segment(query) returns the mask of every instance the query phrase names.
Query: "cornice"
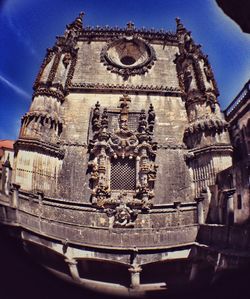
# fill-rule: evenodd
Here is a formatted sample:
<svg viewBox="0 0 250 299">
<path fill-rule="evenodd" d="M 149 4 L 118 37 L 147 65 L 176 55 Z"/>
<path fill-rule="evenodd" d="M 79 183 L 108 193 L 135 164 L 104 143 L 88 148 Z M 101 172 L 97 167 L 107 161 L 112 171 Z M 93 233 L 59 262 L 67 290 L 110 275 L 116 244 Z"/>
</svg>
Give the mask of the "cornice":
<svg viewBox="0 0 250 299">
<path fill-rule="evenodd" d="M 50 88 L 50 86 L 45 84 L 44 86 L 42 85 L 41 85 L 34 91 L 32 99 L 33 99 L 38 96 L 44 96 L 53 97 L 57 99 L 62 103 L 64 101 L 65 93 L 62 88 L 60 89 L 54 89 L 54 90 Z"/>
<path fill-rule="evenodd" d="M 78 38 L 78 40 L 83 40 L 87 39 L 96 40 L 103 40 L 112 38 L 116 37 L 129 36 L 133 36 L 140 37 L 147 40 L 159 40 L 165 42 L 175 43 L 177 46 L 178 40 L 177 36 L 175 33 L 168 31 L 163 30 L 147 29 L 144 28 L 140 29 L 133 28 L 132 30 L 127 28 L 111 27 L 107 26 L 103 27 L 95 26 L 97 27 L 92 27 L 88 26 L 88 27 L 83 28 Z"/>
<path fill-rule="evenodd" d="M 216 130 L 219 132 L 223 131 L 224 130 L 226 131 L 228 127 L 228 123 L 224 120 L 217 117 L 206 117 L 204 118 L 198 119 L 194 122 L 189 124 L 185 130 L 185 136 L 191 135 L 194 133 L 199 132 L 212 130 Z"/>
<path fill-rule="evenodd" d="M 188 153 L 186 153 L 185 158 L 188 161 L 192 160 L 201 155 L 203 155 L 209 153 L 219 153 L 223 152 L 231 155 L 233 152 L 233 147 L 229 144 L 213 144 L 208 146 L 197 148 L 195 148 L 188 151 Z"/>
<path fill-rule="evenodd" d="M 143 85 L 117 84 L 94 83 L 74 83 L 68 86 L 69 91 L 93 90 L 108 91 L 122 91 L 120 92 L 127 91 L 149 93 L 157 93 L 173 95 L 178 96 L 182 96 L 183 92 L 178 88 L 174 87 L 151 85 Z"/>
<path fill-rule="evenodd" d="M 58 145 L 49 143 L 48 142 L 44 142 L 40 140 L 36 139 L 30 139 L 32 138 L 27 139 L 22 138 L 17 140 L 14 145 L 15 152 L 16 152 L 21 149 L 24 150 L 31 151 L 35 151 L 39 153 L 45 154 L 51 156 L 56 157 L 60 159 L 63 159 L 64 155 L 64 150 L 61 149 L 59 143 Z"/>
<path fill-rule="evenodd" d="M 166 143 L 162 144 L 158 144 L 157 148 L 160 149 L 174 149 L 172 150 L 178 149 L 182 149 L 186 150 L 187 148 L 185 144 L 181 143 Z M 79 147 L 86 148 L 88 147 L 87 143 L 82 143 L 66 141 L 61 141 L 60 144 L 61 146 L 70 147 Z"/>
</svg>

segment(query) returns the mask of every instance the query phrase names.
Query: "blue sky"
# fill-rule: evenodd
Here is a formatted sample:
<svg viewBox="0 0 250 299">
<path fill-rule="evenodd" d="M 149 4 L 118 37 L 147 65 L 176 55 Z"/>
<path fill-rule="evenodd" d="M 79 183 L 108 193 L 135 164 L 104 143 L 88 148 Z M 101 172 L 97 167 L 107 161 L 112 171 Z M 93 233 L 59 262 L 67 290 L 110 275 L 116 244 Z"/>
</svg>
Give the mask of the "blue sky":
<svg viewBox="0 0 250 299">
<path fill-rule="evenodd" d="M 209 57 L 210 62 L 214 71 L 220 92 L 219 100 L 223 109 L 227 107 L 231 100 L 235 97 L 249 77 L 250 63 L 250 35 L 242 32 L 238 26 L 226 16 L 215 3 L 216 0 L 89 0 L 0 0 L 0 105 L 0 139 L 17 139 L 21 118 L 30 107 L 32 92 L 32 86 L 45 54 L 47 48 L 52 46 L 55 41 L 55 36 L 63 34 L 66 24 L 71 23 L 81 10 L 85 12 L 84 22 L 85 26 L 107 25 L 124 27 L 128 21 L 132 20 L 138 28 L 143 27 L 175 31 L 175 17 L 180 17 L 186 28 L 192 31 L 193 38 L 198 43 L 202 44 L 203 50 Z"/>
</svg>

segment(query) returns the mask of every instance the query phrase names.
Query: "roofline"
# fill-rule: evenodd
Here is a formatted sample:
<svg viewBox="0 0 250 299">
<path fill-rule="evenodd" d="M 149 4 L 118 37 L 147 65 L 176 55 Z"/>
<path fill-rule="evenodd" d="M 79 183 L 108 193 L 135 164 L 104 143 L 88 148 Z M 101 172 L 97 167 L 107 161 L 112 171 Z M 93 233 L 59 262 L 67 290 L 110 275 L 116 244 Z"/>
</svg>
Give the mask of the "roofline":
<svg viewBox="0 0 250 299">
<path fill-rule="evenodd" d="M 244 100 L 248 99 L 250 96 L 250 78 L 245 84 L 244 86 L 238 94 L 234 99 L 224 111 L 226 117 L 228 117 L 233 113 L 235 112 L 235 109 L 244 104 Z"/>
</svg>

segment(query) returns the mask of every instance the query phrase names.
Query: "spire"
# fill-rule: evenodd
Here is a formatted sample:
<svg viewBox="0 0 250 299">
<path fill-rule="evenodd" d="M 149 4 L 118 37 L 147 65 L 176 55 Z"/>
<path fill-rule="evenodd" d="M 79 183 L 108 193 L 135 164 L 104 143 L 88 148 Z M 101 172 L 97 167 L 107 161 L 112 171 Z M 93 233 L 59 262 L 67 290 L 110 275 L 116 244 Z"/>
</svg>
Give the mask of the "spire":
<svg viewBox="0 0 250 299">
<path fill-rule="evenodd" d="M 57 40 L 57 45 L 62 46 L 66 45 L 72 47 L 73 49 L 76 44 L 77 40 L 77 36 L 79 36 L 80 35 L 83 28 L 83 22 L 82 22 L 84 14 L 82 11 L 77 18 L 70 24 L 66 26 L 66 29 L 63 37 L 57 37 L 58 41 Z"/>
<path fill-rule="evenodd" d="M 126 35 L 129 36 L 133 35 L 133 34 L 135 30 L 135 26 L 133 22 L 131 21 L 130 20 L 127 24 L 127 26 L 125 30 L 126 30 Z"/>
<path fill-rule="evenodd" d="M 80 12 L 79 16 L 74 20 L 74 22 L 68 25 L 67 24 L 67 29 L 73 29 L 77 31 L 80 31 L 83 27 L 83 20 L 84 12 Z"/>
<path fill-rule="evenodd" d="M 133 22 L 131 21 L 130 20 L 127 24 L 127 28 L 125 29 L 130 30 L 131 30 L 131 31 L 135 29 L 135 26 Z"/>
<path fill-rule="evenodd" d="M 177 17 L 175 20 L 176 20 L 177 29 L 177 33 L 182 33 L 187 31 L 183 24 L 181 22 L 180 18 Z"/>
</svg>

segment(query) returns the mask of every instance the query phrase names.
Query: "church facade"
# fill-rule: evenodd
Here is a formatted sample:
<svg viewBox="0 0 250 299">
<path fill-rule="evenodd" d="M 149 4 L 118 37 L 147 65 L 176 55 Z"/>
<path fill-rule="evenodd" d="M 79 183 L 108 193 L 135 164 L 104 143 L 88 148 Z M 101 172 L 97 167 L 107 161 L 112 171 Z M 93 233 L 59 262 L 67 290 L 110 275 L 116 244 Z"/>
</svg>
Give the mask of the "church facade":
<svg viewBox="0 0 250 299">
<path fill-rule="evenodd" d="M 177 18 L 176 33 L 159 30 L 137 29 L 131 21 L 125 28 L 93 27 L 83 26 L 82 13 L 72 24 L 68 25 L 63 35 L 58 37 L 54 46 L 48 49 L 46 55 L 34 84 L 34 93 L 29 111 L 23 116 L 19 137 L 15 144 L 15 158 L 12 174 L 12 186 L 11 195 L 2 193 L 1 202 L 1 218 L 5 224 L 18 224 L 20 237 L 26 250 L 38 259 L 48 269 L 66 279 L 88 287 L 118 294 L 140 294 L 149 290 L 159 290 L 189 280 L 192 263 L 190 252 L 195 243 L 199 226 L 212 219 L 217 210 L 216 191 L 216 175 L 232 165 L 232 149 L 228 133 L 228 125 L 221 112 L 217 98 L 219 93 L 208 58 L 194 41 L 190 33 Z M 226 209 L 226 217 L 230 217 L 230 205 Z"/>
</svg>

